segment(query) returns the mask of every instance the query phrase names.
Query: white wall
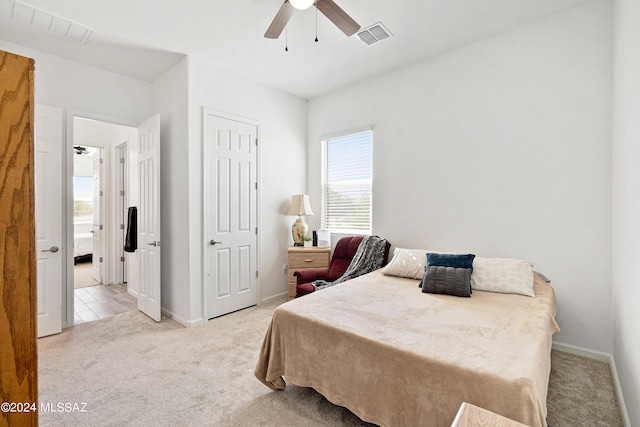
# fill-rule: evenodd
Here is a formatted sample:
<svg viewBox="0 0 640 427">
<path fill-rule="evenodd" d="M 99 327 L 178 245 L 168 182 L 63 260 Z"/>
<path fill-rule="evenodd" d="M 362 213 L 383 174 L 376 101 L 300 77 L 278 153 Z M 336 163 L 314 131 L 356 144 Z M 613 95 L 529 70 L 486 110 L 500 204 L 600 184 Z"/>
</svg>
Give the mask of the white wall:
<svg viewBox="0 0 640 427">
<path fill-rule="evenodd" d="M 35 103 L 56 106 L 69 109 L 91 112 L 107 116 L 131 120 L 135 123 L 140 122 L 152 114 L 152 108 L 151 85 L 147 83 L 89 66 L 57 57 L 49 54 L 0 40 L 0 49 L 35 59 Z"/>
<path fill-rule="evenodd" d="M 0 49 L 35 59 L 35 91 L 34 96 L 36 104 L 43 104 L 63 108 L 63 134 L 66 139 L 70 113 L 81 112 L 103 117 L 119 118 L 124 122 L 138 123 L 153 114 L 152 95 L 152 88 L 150 84 L 54 56 L 43 52 L 0 40 Z M 67 263 L 64 280 L 67 286 L 64 290 L 63 300 L 63 327 L 69 326 L 72 322 L 66 322 L 64 319 L 73 319 L 73 312 L 67 302 L 73 298 L 73 289 L 72 276 L 73 263 L 71 255 Z M 71 174 L 64 181 L 63 196 L 67 202 L 67 211 L 72 212 L 72 195 Z M 69 215 L 62 231 L 68 236 L 66 247 L 72 247 L 73 242 L 72 231 L 72 215 Z M 68 150 L 63 167 L 73 162 L 71 140 L 67 138 Z"/>
<path fill-rule="evenodd" d="M 612 349 L 610 196 L 611 57 L 612 7 L 607 0 L 595 2 L 439 56 L 435 58 L 310 101 L 308 128 L 309 154 L 308 179 L 313 206 L 320 206 L 320 142 L 322 135 L 372 125 L 374 132 L 373 232 L 386 238 L 395 246 L 470 252 L 483 256 L 512 257 L 535 261 L 535 268 L 552 278 L 558 301 L 559 342 L 607 352 Z M 307 218 L 311 228 L 319 227 L 319 216 Z"/>
<path fill-rule="evenodd" d="M 154 83 L 154 106 L 160 115 L 161 125 L 161 194 L 162 290 L 161 303 L 164 311 L 172 314 L 177 321 L 187 325 L 189 317 L 189 291 L 190 287 L 189 264 L 189 195 L 188 154 L 190 148 L 188 122 L 189 118 L 188 87 L 188 59 L 184 58 Z"/>
<path fill-rule="evenodd" d="M 640 407 L 637 403 L 640 392 L 640 312 L 637 307 L 640 296 L 640 282 L 638 274 L 638 260 L 640 256 L 640 168 L 638 164 L 640 157 L 640 55 L 640 3 L 635 0 L 616 0 L 614 12 L 615 31 L 614 36 L 613 175 L 613 288 L 614 340 L 614 358 L 621 387 L 626 400 L 630 425 L 640 425 Z"/>
<path fill-rule="evenodd" d="M 156 83 L 156 102 L 163 117 L 170 117 L 170 129 L 163 128 L 163 176 L 171 177 L 171 182 L 163 182 L 163 309 L 188 327 L 205 322 L 203 294 L 203 253 L 202 184 L 203 108 L 209 108 L 260 122 L 259 169 L 259 243 L 258 264 L 261 299 L 286 293 L 287 281 L 282 269 L 285 264 L 292 219 L 284 215 L 292 194 L 306 191 L 306 148 L 305 141 L 306 103 L 302 100 L 224 71 L 199 59 L 190 57 L 178 64 L 171 72 Z M 179 88 L 188 80 L 188 96 Z"/>
<path fill-rule="evenodd" d="M 82 155 L 74 153 L 74 176 L 88 177 L 93 175 L 93 156 L 85 154 Z"/>
</svg>

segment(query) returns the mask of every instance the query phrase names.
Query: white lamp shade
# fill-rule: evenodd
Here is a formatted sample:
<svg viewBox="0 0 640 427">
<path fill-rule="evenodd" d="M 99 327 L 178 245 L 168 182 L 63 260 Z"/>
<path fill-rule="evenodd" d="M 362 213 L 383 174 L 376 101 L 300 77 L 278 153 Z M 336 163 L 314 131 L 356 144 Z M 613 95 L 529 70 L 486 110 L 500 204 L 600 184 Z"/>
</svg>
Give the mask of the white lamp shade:
<svg viewBox="0 0 640 427">
<path fill-rule="evenodd" d="M 286 215 L 295 215 L 300 216 L 307 215 L 314 215 L 310 205 L 309 199 L 309 195 L 292 195 L 291 203 Z"/>
<path fill-rule="evenodd" d="M 290 4 L 295 8 L 300 10 L 304 10 L 309 8 L 310 7 L 314 4 L 315 0 L 289 0 Z"/>
</svg>

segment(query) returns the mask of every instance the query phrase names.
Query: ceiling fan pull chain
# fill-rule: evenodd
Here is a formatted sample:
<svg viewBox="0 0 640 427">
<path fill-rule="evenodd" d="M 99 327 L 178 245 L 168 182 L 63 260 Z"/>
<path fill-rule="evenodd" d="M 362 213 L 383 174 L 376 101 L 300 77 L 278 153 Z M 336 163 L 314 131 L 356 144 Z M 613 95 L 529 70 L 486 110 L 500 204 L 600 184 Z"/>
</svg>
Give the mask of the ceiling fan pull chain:
<svg viewBox="0 0 640 427">
<path fill-rule="evenodd" d="M 287 23 L 285 26 L 285 52 L 288 52 L 288 26 L 289 12 L 287 8 Z"/>
<path fill-rule="evenodd" d="M 316 8 L 315 20 L 316 32 L 315 41 L 317 44 L 318 40 L 318 24 L 317 26 L 318 18 L 318 11 L 317 4 L 319 0 L 316 0 L 315 4 Z"/>
</svg>

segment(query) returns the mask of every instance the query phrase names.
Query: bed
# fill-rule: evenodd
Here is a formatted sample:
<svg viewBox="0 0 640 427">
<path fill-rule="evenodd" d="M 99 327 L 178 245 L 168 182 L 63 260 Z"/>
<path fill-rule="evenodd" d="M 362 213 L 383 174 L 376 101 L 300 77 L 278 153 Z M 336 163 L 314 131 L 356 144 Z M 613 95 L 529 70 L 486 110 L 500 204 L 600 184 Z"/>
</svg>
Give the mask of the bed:
<svg viewBox="0 0 640 427">
<path fill-rule="evenodd" d="M 346 407 L 363 420 L 383 426 L 450 426 L 462 402 L 471 403 L 533 427 L 546 426 L 546 401 L 549 376 L 552 335 L 559 330 L 555 321 L 556 307 L 554 291 L 540 276 L 535 275 L 534 285 L 535 297 L 474 290 L 471 298 L 421 293 L 416 280 L 387 276 L 379 270 L 328 289 L 284 303 L 276 309 L 265 337 L 255 372 L 257 378 L 273 390 L 285 389 L 285 380 L 299 386 L 314 388 L 334 404 Z"/>
<path fill-rule="evenodd" d="M 89 215 L 74 217 L 74 257 L 77 261 L 80 258 L 85 258 L 93 253 L 93 234 L 92 230 L 93 226 L 93 217 Z"/>
<path fill-rule="evenodd" d="M 78 233 L 74 235 L 74 257 L 76 258 L 86 256 L 92 254 L 93 250 L 93 233 Z"/>
</svg>

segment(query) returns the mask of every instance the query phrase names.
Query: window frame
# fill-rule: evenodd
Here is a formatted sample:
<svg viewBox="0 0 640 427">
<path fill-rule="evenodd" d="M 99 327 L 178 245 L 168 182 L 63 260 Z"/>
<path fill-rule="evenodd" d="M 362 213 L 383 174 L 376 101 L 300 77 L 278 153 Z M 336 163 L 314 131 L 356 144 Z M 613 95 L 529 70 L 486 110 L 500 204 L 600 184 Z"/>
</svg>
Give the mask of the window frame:
<svg viewBox="0 0 640 427">
<path fill-rule="evenodd" d="M 320 182 L 321 204 L 321 228 L 329 230 L 331 233 L 342 234 L 358 234 L 371 235 L 373 227 L 373 151 L 374 137 L 372 127 L 367 127 L 326 135 L 321 137 L 321 161 Z M 355 179 L 351 181 L 364 181 L 367 187 L 369 200 L 368 209 L 368 228 L 336 227 L 328 220 L 327 191 L 327 185 L 329 161 L 329 147 L 330 141 L 351 137 L 355 137 L 365 133 L 369 133 L 369 142 L 370 163 L 368 167 L 370 172 L 369 178 L 364 180 L 360 179 Z M 351 180 L 342 180 L 343 184 Z"/>
</svg>

